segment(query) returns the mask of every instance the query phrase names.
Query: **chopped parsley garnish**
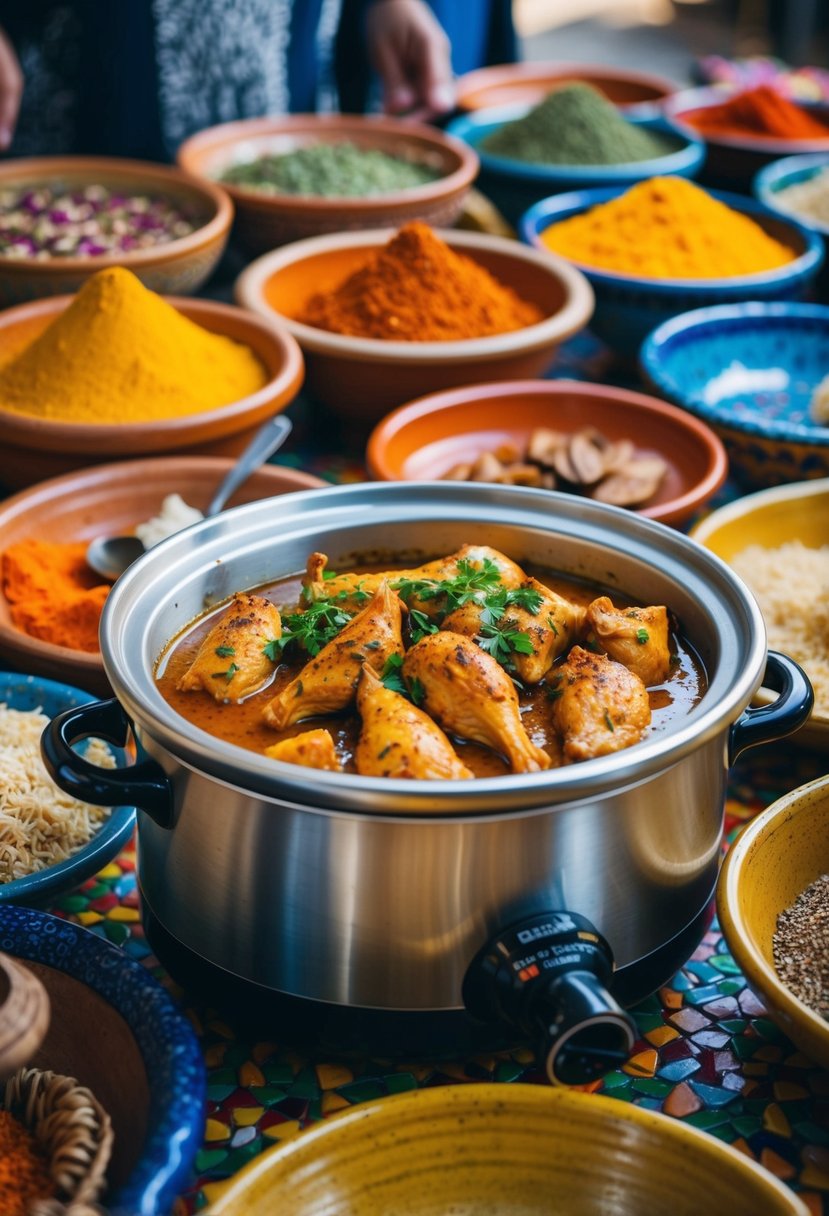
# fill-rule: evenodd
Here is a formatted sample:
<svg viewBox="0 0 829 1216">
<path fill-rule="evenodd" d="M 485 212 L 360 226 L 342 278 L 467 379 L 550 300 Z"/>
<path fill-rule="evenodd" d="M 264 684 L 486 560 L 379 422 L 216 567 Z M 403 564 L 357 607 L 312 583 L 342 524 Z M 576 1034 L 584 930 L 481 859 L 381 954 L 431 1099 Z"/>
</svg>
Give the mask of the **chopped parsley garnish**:
<svg viewBox="0 0 829 1216">
<path fill-rule="evenodd" d="M 607 727 L 613 733 L 615 730 L 612 720 L 608 711 L 606 709 L 604 712 L 604 720 Z"/>
<path fill-rule="evenodd" d="M 224 679 L 229 683 L 237 671 L 240 670 L 239 666 L 232 662 L 231 662 L 228 668 L 224 671 L 212 673 L 212 678 L 217 679 Z"/>
<path fill-rule="evenodd" d="M 380 675 L 381 681 L 386 689 L 408 696 L 408 691 L 403 681 L 401 670 L 403 663 L 403 656 L 394 652 L 387 658 Z"/>
<path fill-rule="evenodd" d="M 271 640 L 263 649 L 267 657 L 276 662 L 289 644 L 295 643 L 313 657 L 351 621 L 352 614 L 344 610 L 339 602 L 343 596 L 339 594 L 334 598 L 323 597 L 312 602 L 305 611 L 285 615 L 282 620 L 283 629 L 281 638 Z"/>
<path fill-rule="evenodd" d="M 642 627 L 637 630 L 636 635 L 636 640 L 638 644 L 643 645 L 647 643 L 649 639 L 649 634 L 646 628 Z"/>
<path fill-rule="evenodd" d="M 413 677 L 410 683 L 409 691 L 413 702 L 415 706 L 419 706 L 423 703 L 426 694 L 424 685 L 417 677 Z"/>
<path fill-rule="evenodd" d="M 503 666 L 509 669 L 514 666 L 512 659 L 513 652 L 528 655 L 533 654 L 533 646 L 528 633 L 518 630 L 513 626 L 500 627 L 497 623 L 483 622 L 483 617 L 488 613 L 484 609 L 480 631 L 475 640 L 480 648 L 489 654 Z"/>
<path fill-rule="evenodd" d="M 439 631 L 439 626 L 428 617 L 425 613 L 412 609 L 409 615 L 411 631 L 411 638 L 413 645 L 426 635 L 435 633 Z"/>
<path fill-rule="evenodd" d="M 233 657 L 235 654 L 235 647 L 225 645 L 221 645 L 216 647 L 214 653 L 219 657 Z"/>
<path fill-rule="evenodd" d="M 459 559 L 456 565 L 457 574 L 453 577 L 444 579 L 401 579 L 391 584 L 407 605 L 412 599 L 427 601 L 441 597 L 444 601 L 444 616 L 471 601 L 482 603 L 488 594 L 501 586 L 501 572 L 496 562 L 485 557 L 479 566 L 466 559 Z"/>
</svg>

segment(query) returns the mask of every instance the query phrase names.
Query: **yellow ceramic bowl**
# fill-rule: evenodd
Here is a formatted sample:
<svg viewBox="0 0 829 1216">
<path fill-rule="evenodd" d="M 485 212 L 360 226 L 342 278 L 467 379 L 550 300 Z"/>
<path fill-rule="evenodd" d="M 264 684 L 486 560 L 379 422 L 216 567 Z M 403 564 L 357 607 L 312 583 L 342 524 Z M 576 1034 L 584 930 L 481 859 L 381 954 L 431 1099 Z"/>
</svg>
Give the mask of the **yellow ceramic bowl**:
<svg viewBox="0 0 829 1216">
<path fill-rule="evenodd" d="M 691 536 L 728 563 L 747 546 L 756 544 L 772 549 L 797 538 L 807 547 L 816 548 L 829 544 L 829 477 L 778 486 L 749 495 L 711 513 L 691 530 Z M 807 722 L 792 738 L 793 742 L 822 750 L 829 747 L 829 713 L 822 709 L 811 714 Z M 808 661 L 803 664 L 808 675 Z"/>
<path fill-rule="evenodd" d="M 420 1090 L 361 1105 L 338 1115 L 257 1158 L 235 1177 L 209 1210 L 212 1216 L 268 1216 L 277 1211 L 296 1216 L 518 1216 L 710 1216 L 808 1216 L 806 1208 L 791 1191 L 750 1159 L 711 1136 L 671 1118 L 609 1098 L 534 1085 L 473 1084 Z"/>
<path fill-rule="evenodd" d="M 829 1068 L 829 1023 L 801 1001 L 779 980 L 773 962 L 772 940 L 779 914 L 791 905 L 799 894 L 821 875 L 829 872 L 829 775 L 787 793 L 747 825 L 728 852 L 718 883 L 717 904 L 720 925 L 736 963 L 775 1021 L 796 1046 L 825 1068 Z"/>
</svg>

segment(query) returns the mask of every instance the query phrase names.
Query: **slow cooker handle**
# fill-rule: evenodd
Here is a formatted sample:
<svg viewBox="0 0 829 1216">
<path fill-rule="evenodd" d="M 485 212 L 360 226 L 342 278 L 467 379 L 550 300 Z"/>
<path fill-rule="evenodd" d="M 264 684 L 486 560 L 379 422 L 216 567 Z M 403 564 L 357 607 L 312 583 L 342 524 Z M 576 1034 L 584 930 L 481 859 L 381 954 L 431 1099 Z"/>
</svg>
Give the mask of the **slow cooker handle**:
<svg viewBox="0 0 829 1216">
<path fill-rule="evenodd" d="M 807 720 L 814 702 L 814 694 L 810 681 L 801 667 L 791 657 L 769 650 L 763 684 L 780 693 L 778 698 L 766 706 L 748 706 L 730 728 L 728 744 L 728 767 L 746 750 L 766 742 L 778 740 L 791 734 Z"/>
<path fill-rule="evenodd" d="M 56 783 L 64 792 L 89 803 L 106 806 L 135 806 L 149 814 L 160 827 L 170 828 L 173 822 L 173 794 L 170 782 L 160 765 L 148 757 L 128 767 L 110 770 L 94 765 L 75 752 L 72 745 L 88 738 L 100 738 L 122 749 L 127 744 L 132 730 L 131 721 L 116 698 L 89 703 L 63 712 L 51 720 L 41 735 L 41 751 L 45 766 Z"/>
</svg>

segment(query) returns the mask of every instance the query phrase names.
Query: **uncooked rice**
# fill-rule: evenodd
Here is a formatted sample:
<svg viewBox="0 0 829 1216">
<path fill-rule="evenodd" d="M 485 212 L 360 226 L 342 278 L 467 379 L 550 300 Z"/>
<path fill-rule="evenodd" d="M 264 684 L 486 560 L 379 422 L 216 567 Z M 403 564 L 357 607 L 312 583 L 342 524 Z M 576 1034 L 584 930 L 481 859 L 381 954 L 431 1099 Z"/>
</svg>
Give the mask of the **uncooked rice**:
<svg viewBox="0 0 829 1216">
<path fill-rule="evenodd" d="M 815 694 L 815 713 L 823 717 L 829 716 L 829 545 L 811 549 L 796 539 L 774 548 L 751 545 L 733 557 L 730 564 L 753 592 L 759 603 L 767 627 L 769 648 L 788 654 L 803 667 L 812 682 Z"/>
<path fill-rule="evenodd" d="M 110 813 L 109 809 L 90 805 L 73 798 L 60 790 L 48 775 L 40 755 L 40 735 L 50 719 L 39 710 L 19 711 L 0 701 L 0 882 L 5 883 L 43 869 L 69 857 L 92 839 Z M 110 749 L 100 740 L 91 740 L 84 755 L 91 763 L 104 767 L 114 767 L 115 761 Z"/>
</svg>

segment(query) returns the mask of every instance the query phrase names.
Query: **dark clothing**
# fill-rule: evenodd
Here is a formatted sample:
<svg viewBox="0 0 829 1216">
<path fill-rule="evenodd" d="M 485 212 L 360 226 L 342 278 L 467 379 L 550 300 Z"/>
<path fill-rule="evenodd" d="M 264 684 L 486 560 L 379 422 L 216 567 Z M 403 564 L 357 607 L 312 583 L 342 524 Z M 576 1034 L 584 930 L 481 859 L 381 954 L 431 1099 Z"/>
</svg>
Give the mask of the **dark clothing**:
<svg viewBox="0 0 829 1216">
<path fill-rule="evenodd" d="M 375 92 L 365 53 L 364 19 L 369 0 L 341 0 L 318 0 L 0 0 L 0 21 L 20 56 L 25 80 L 23 104 L 10 156 L 73 152 L 163 160 L 172 159 L 180 142 L 193 132 L 219 122 L 271 113 L 340 109 L 354 113 L 371 106 Z M 509 0 L 432 0 L 432 6 L 451 39 L 454 71 L 459 74 L 486 63 L 509 61 L 516 54 Z"/>
</svg>

